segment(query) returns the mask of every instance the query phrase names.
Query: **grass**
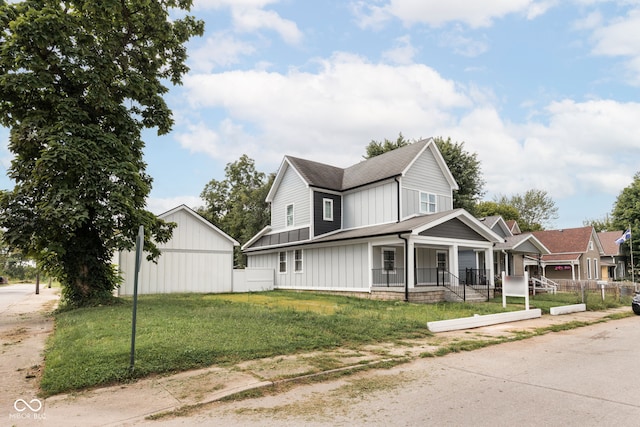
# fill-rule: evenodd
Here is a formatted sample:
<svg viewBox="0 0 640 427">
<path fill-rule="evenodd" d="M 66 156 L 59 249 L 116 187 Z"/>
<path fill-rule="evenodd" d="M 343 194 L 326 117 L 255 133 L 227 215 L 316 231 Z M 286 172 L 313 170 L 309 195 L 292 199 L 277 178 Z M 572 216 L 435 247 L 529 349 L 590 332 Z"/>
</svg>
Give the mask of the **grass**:
<svg viewBox="0 0 640 427">
<path fill-rule="evenodd" d="M 429 304 L 414 304 L 394 301 L 377 301 L 351 297 L 279 291 L 264 293 L 236 294 L 182 294 L 141 296 L 138 302 L 135 363 L 134 370 L 130 369 L 132 302 L 129 298 L 119 305 L 80 309 L 56 313 L 56 328 L 47 345 L 45 369 L 41 383 L 43 394 L 49 395 L 96 386 L 128 381 L 149 375 L 175 372 L 217 364 L 221 365 L 262 358 L 343 347 L 352 347 L 379 342 L 400 342 L 405 339 L 431 336 L 426 326 L 427 321 L 440 320 L 523 309 L 520 300 L 503 308 L 501 300 L 478 304 L 447 303 Z"/>
</svg>

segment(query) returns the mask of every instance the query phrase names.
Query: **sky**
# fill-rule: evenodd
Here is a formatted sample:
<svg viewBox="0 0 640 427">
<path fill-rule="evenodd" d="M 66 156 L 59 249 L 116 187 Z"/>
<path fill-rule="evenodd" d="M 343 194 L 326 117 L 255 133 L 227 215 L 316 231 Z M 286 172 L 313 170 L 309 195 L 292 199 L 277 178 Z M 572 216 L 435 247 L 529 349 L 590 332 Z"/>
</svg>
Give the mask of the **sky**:
<svg viewBox="0 0 640 427">
<path fill-rule="evenodd" d="M 621 190 L 630 185 L 640 169 L 640 0 L 447 0 L 302 0 L 195 0 L 191 14 L 205 21 L 205 34 L 188 42 L 190 72 L 183 77 L 183 86 L 172 87 L 165 98 L 175 117 L 172 133 L 158 137 L 153 130 L 144 131 L 146 168 L 154 181 L 147 208 L 158 215 L 183 203 L 193 208 L 204 205 L 199 196 L 210 179 L 223 180 L 225 167 L 245 154 L 255 161 L 256 170 L 267 174 L 276 172 L 286 154 L 345 168 L 362 160 L 369 141 L 395 140 L 401 132 L 408 141 L 439 136 L 464 144 L 465 151 L 477 154 L 485 184 L 484 201 L 537 189 L 547 192 L 558 208 L 558 217 L 547 228 L 581 227 L 585 220 L 603 219 L 610 213 Z M 0 164 L 5 173 L 13 156 L 7 149 L 8 130 L 0 128 Z M 12 188 L 4 173 L 0 177 L 0 188 Z"/>
</svg>

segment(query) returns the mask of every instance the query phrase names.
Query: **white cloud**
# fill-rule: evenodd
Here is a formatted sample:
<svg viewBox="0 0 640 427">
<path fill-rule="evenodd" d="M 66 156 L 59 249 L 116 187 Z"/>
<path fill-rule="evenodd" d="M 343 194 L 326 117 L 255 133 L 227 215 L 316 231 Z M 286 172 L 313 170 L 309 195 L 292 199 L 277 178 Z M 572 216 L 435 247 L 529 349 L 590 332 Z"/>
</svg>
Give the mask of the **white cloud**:
<svg viewBox="0 0 640 427">
<path fill-rule="evenodd" d="M 382 53 L 382 58 L 392 63 L 399 64 L 411 64 L 416 53 L 416 50 L 411 43 L 411 38 L 407 35 L 396 39 L 396 46 L 393 48 Z"/>
<path fill-rule="evenodd" d="M 279 2 L 279 0 L 196 0 L 194 3 L 194 10 L 223 9 L 227 8 L 230 9 L 234 27 L 236 31 L 243 32 L 258 32 L 264 29 L 276 31 L 286 43 L 295 44 L 301 43 L 303 36 L 302 32 L 298 28 L 295 22 L 282 18 L 279 14 L 272 10 L 264 10 L 268 5 Z"/>
<path fill-rule="evenodd" d="M 488 41 L 476 38 L 479 36 L 472 37 L 463 35 L 466 33 L 463 30 L 458 24 L 452 31 L 443 31 L 439 39 L 439 43 L 444 46 L 451 48 L 456 53 L 468 57 L 476 57 L 486 52 L 489 48 Z"/>
<path fill-rule="evenodd" d="M 522 13 L 530 19 L 534 18 L 545 12 L 554 3 L 549 1 L 538 2 L 531 0 L 499 0 L 481 1 L 455 0 L 444 1 L 430 0 L 391 0 L 381 6 L 368 4 L 362 1 L 355 3 L 354 10 L 362 26 L 376 26 L 391 18 L 397 18 L 408 26 L 419 23 L 437 27 L 453 22 L 463 23 L 472 28 L 486 27 L 491 26 L 494 20 L 513 13 Z"/>
<path fill-rule="evenodd" d="M 337 53 L 331 59 L 318 61 L 319 69 L 316 73 L 292 70 L 285 74 L 262 71 L 237 71 L 214 74 L 188 75 L 185 79 L 185 87 L 189 93 L 189 99 L 195 109 L 224 107 L 234 122 L 252 124 L 259 140 L 257 160 L 268 158 L 267 153 L 278 153 L 278 163 L 284 154 L 297 155 L 338 165 L 349 165 L 361 158 L 365 147 L 373 139 L 395 138 L 400 131 L 408 137 L 428 136 L 429 129 L 454 121 L 450 111 L 471 106 L 471 101 L 455 83 L 442 77 L 431 68 L 418 64 L 398 66 L 371 63 L 358 56 Z M 336 156 L 335 147 L 340 147 L 340 155 Z"/>
<path fill-rule="evenodd" d="M 204 45 L 190 52 L 189 59 L 191 69 L 195 72 L 210 72 L 215 68 L 220 66 L 225 67 L 239 63 L 242 56 L 253 54 L 256 50 L 254 46 L 238 39 L 227 33 L 222 32 L 218 32 L 207 38 Z"/>
</svg>

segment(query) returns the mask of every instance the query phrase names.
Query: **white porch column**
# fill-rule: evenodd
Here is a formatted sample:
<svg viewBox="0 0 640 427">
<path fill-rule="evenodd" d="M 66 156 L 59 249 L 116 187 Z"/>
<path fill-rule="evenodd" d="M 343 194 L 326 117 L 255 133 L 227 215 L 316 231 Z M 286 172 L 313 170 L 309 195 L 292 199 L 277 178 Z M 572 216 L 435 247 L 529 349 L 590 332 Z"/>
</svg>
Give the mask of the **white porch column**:
<svg viewBox="0 0 640 427">
<path fill-rule="evenodd" d="M 487 268 L 486 268 L 489 273 L 490 286 L 493 287 L 495 286 L 494 280 L 495 274 L 494 269 L 493 250 L 494 249 L 490 248 L 485 250 L 485 259 L 487 264 Z"/>
<path fill-rule="evenodd" d="M 451 274 L 452 274 L 456 277 L 458 277 L 459 273 L 458 268 L 459 270 L 458 253 L 458 246 L 459 245 L 455 244 L 449 247 L 449 270 Z"/>
<path fill-rule="evenodd" d="M 572 262 L 571 266 L 572 274 L 572 280 L 576 280 L 575 273 L 575 266 Z"/>
<path fill-rule="evenodd" d="M 408 283 L 408 288 L 415 288 L 415 246 L 413 240 L 409 237 L 405 255 L 407 260 L 408 260 L 407 265 L 406 279 Z"/>
</svg>

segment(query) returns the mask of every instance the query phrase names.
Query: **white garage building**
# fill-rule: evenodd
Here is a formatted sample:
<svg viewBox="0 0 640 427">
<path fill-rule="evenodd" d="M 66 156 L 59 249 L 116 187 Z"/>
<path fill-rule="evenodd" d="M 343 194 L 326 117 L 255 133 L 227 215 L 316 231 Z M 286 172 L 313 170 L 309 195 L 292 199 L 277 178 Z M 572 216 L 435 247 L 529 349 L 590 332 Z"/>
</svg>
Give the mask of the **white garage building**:
<svg viewBox="0 0 640 427">
<path fill-rule="evenodd" d="M 178 293 L 183 292 L 206 293 L 233 292 L 233 277 L 234 249 L 239 243 L 184 204 L 158 216 L 168 222 L 174 222 L 178 225 L 173 231 L 173 236 L 167 243 L 157 245 L 162 253 L 156 263 L 147 261 L 144 253 L 138 281 L 138 294 Z M 135 251 L 121 252 L 118 256 L 119 271 L 124 280 L 119 289 L 118 295 L 132 295 L 134 290 Z"/>
</svg>

